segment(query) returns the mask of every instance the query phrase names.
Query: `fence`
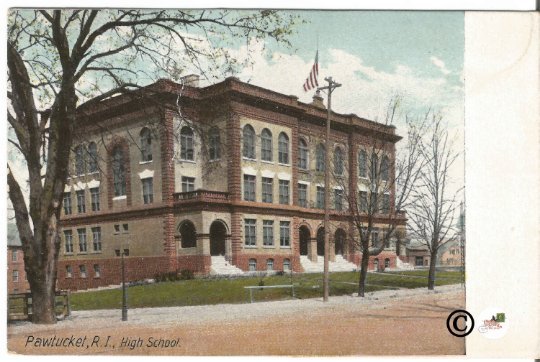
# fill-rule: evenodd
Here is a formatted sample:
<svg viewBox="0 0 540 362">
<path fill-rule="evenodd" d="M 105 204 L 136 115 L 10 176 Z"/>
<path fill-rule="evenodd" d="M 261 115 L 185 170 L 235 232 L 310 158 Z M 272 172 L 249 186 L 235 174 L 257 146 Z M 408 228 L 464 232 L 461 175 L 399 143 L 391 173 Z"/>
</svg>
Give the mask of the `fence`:
<svg viewBox="0 0 540 362">
<path fill-rule="evenodd" d="M 8 309 L 8 321 L 27 320 L 31 320 L 33 312 L 32 311 L 32 298 L 31 293 L 16 293 L 14 294 L 9 294 L 7 303 Z M 70 291 L 57 291 L 55 295 L 55 312 L 57 317 L 64 318 L 71 314 L 70 301 Z"/>
</svg>

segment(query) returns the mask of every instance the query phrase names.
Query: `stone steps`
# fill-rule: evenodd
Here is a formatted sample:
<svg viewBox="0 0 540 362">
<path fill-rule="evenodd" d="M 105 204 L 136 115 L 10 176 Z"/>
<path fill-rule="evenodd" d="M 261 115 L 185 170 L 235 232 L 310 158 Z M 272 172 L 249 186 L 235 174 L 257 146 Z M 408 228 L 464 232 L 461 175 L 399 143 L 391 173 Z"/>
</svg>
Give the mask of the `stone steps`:
<svg viewBox="0 0 540 362">
<path fill-rule="evenodd" d="M 324 259 L 322 256 L 318 256 L 317 262 L 312 262 L 306 255 L 300 256 L 300 261 L 305 273 L 322 273 L 324 270 Z M 340 255 L 335 255 L 335 262 L 329 262 L 329 272 L 340 272 L 353 271 L 357 270 L 357 266 L 353 263 L 347 261 Z"/>
<path fill-rule="evenodd" d="M 245 273 L 240 269 L 226 261 L 225 256 L 211 256 L 211 268 L 210 275 L 242 275 Z"/>
</svg>

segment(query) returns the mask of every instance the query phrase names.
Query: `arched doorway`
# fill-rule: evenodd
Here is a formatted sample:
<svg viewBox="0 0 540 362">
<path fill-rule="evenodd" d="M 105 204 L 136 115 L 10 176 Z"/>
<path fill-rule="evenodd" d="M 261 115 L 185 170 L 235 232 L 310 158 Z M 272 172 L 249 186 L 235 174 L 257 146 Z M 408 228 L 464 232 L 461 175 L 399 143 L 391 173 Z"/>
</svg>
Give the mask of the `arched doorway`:
<svg viewBox="0 0 540 362">
<path fill-rule="evenodd" d="M 342 229 L 337 229 L 334 236 L 335 251 L 335 255 L 344 255 L 345 247 L 346 234 L 344 230 Z"/>
<path fill-rule="evenodd" d="M 179 231 L 181 238 L 181 247 L 184 248 L 189 248 L 196 247 L 196 239 L 197 239 L 195 226 L 194 225 L 191 221 L 187 220 L 186 220 L 181 223 L 179 227 Z"/>
<path fill-rule="evenodd" d="M 211 223 L 210 230 L 210 256 L 222 256 L 226 254 L 225 242 L 227 231 L 226 227 L 223 222 L 217 220 Z"/>
<path fill-rule="evenodd" d="M 309 228 L 305 226 L 300 226 L 299 231 L 300 251 L 300 255 L 308 255 L 308 246 L 310 242 L 311 236 Z"/>
<path fill-rule="evenodd" d="M 324 256 L 324 242 L 325 234 L 324 227 L 320 227 L 318 230 L 317 235 L 317 255 L 322 256 Z"/>
</svg>

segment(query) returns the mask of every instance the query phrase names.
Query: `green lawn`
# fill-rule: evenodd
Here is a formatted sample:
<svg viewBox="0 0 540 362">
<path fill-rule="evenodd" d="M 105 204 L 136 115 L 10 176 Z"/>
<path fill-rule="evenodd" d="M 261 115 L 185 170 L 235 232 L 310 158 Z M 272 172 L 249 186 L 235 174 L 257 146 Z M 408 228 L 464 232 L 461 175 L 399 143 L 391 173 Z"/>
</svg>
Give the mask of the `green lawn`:
<svg viewBox="0 0 540 362">
<path fill-rule="evenodd" d="M 130 308 L 199 305 L 229 303 L 245 303 L 249 301 L 249 296 L 243 286 L 257 286 L 262 279 L 265 286 L 290 284 L 292 279 L 288 276 L 251 277 L 232 279 L 200 279 L 135 286 L 128 288 L 128 304 Z M 367 292 L 395 288 L 412 288 L 425 287 L 427 283 L 427 271 L 408 271 L 396 273 L 369 273 L 367 279 Z M 71 294 L 72 310 L 112 309 L 121 308 L 122 293 L 121 289 L 115 289 Z M 292 276 L 295 287 L 296 297 L 302 299 L 320 297 L 322 293 L 322 274 L 302 274 Z M 357 291 L 359 272 L 342 272 L 330 274 L 330 295 L 338 295 L 351 294 Z M 253 292 L 255 301 L 287 299 L 292 298 L 290 289 L 257 289 Z M 460 282 L 460 272 L 441 272 L 441 279 L 436 280 L 436 285 L 456 284 Z"/>
</svg>

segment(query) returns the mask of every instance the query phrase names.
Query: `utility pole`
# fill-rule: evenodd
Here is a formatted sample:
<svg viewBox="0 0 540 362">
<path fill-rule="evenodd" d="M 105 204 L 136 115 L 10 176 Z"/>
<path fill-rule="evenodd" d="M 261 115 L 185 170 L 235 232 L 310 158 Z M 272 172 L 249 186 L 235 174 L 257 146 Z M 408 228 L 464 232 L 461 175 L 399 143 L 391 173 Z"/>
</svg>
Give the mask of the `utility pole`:
<svg viewBox="0 0 540 362">
<path fill-rule="evenodd" d="M 328 82 L 328 86 L 320 87 L 317 90 L 327 90 L 327 117 L 326 128 L 325 151 L 325 173 L 324 196 L 325 209 L 324 226 L 324 262 L 323 285 L 323 301 L 327 303 L 329 296 L 329 246 L 330 230 L 329 223 L 330 217 L 329 213 L 330 201 L 330 154 L 331 146 L 330 141 L 331 119 L 331 100 L 332 92 L 341 85 L 333 80 L 331 76 L 324 79 Z"/>
</svg>

